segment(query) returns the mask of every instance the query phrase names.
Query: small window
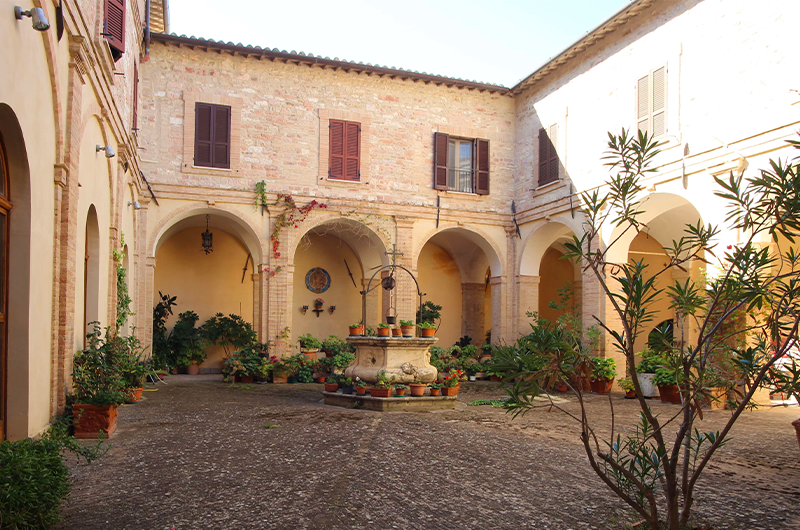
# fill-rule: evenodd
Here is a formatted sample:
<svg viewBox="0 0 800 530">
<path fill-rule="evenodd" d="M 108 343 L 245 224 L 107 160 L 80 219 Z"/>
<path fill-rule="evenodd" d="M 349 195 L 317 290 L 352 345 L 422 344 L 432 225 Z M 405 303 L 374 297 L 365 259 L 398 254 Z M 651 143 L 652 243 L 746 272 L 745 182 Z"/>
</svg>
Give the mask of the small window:
<svg viewBox="0 0 800 530">
<path fill-rule="evenodd" d="M 482 139 L 473 139 L 452 137 L 443 133 L 434 133 L 434 189 L 468 193 L 489 194 L 489 141 Z"/>
<path fill-rule="evenodd" d="M 230 168 L 231 124 L 231 106 L 217 105 L 197 102 L 195 106 L 195 137 L 194 166 L 228 169 Z"/>
<path fill-rule="evenodd" d="M 557 181 L 559 178 L 559 169 L 560 163 L 557 152 L 557 141 L 558 127 L 554 124 L 547 130 L 543 128 L 539 130 L 539 163 L 538 186 L 541 187 L 547 184 Z"/>
<path fill-rule="evenodd" d="M 329 120 L 329 167 L 328 176 L 332 179 L 355 181 L 360 181 L 361 127 L 359 123 L 339 120 Z"/>
<path fill-rule="evenodd" d="M 667 88 L 667 70 L 666 65 L 651 71 L 647 76 L 642 77 L 637 81 L 636 110 L 637 127 L 639 131 L 647 132 L 649 136 L 655 138 L 665 135 L 667 131 L 666 112 Z"/>
<path fill-rule="evenodd" d="M 126 8 L 126 0 L 104 0 L 104 12 L 103 35 L 107 41 L 111 49 L 114 60 L 117 61 L 125 51 L 125 30 Z"/>
</svg>

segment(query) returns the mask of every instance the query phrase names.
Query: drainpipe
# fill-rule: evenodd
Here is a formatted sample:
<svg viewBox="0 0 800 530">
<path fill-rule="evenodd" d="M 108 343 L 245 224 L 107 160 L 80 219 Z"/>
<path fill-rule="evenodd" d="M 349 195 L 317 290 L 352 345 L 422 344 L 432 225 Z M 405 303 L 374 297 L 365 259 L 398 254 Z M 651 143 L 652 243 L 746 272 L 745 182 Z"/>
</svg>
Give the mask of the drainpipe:
<svg viewBox="0 0 800 530">
<path fill-rule="evenodd" d="M 150 38 L 150 16 L 151 0 L 146 0 L 145 4 L 145 21 L 144 40 L 145 52 L 141 62 L 146 62 L 149 60 Z"/>
</svg>

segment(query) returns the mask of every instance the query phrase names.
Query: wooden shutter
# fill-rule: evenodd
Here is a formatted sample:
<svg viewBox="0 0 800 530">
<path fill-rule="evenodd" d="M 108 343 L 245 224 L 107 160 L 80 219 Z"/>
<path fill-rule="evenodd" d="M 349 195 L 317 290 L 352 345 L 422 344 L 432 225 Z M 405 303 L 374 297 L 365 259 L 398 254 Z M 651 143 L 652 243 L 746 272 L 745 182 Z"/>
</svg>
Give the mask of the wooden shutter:
<svg viewBox="0 0 800 530">
<path fill-rule="evenodd" d="M 329 178 L 336 179 L 344 179 L 345 154 L 345 122 L 337 120 L 330 120 L 329 127 Z"/>
<path fill-rule="evenodd" d="M 133 94 L 132 111 L 132 115 L 131 122 L 132 130 L 138 130 L 138 85 L 139 81 L 138 72 L 138 63 L 134 62 Z"/>
<path fill-rule="evenodd" d="M 345 122 L 344 127 L 345 132 L 344 145 L 344 157 L 345 161 L 344 174 L 344 178 L 348 180 L 360 180 L 360 136 L 361 128 L 359 123 L 353 122 Z"/>
<path fill-rule="evenodd" d="M 230 168 L 230 127 L 231 109 L 227 106 L 213 106 L 213 138 L 212 167 L 219 168 Z"/>
<path fill-rule="evenodd" d="M 126 8 L 126 0 L 104 0 L 105 9 L 104 30 L 105 37 L 111 47 L 121 53 L 125 52 L 125 30 Z"/>
<path fill-rule="evenodd" d="M 649 120 L 650 114 L 649 108 L 650 90 L 649 92 L 650 79 L 649 75 L 638 80 L 637 85 L 636 111 L 637 125 L 638 130 L 644 132 L 650 132 Z"/>
<path fill-rule="evenodd" d="M 434 134 L 434 188 L 438 190 L 447 190 L 447 185 L 449 134 L 437 133 Z"/>
<path fill-rule="evenodd" d="M 651 132 L 653 137 L 658 137 L 666 134 L 666 66 L 653 70 L 652 77 L 652 125 Z"/>
<path fill-rule="evenodd" d="M 196 103 L 195 112 L 195 149 L 194 166 L 212 167 L 212 105 L 201 103 Z"/>
<path fill-rule="evenodd" d="M 474 146 L 475 188 L 476 193 L 483 195 L 489 194 L 489 141 L 482 139 L 474 139 Z"/>
<path fill-rule="evenodd" d="M 549 129 L 549 133 L 543 128 L 539 130 L 539 178 L 538 187 L 557 181 L 559 177 L 559 161 L 556 146 L 558 130 L 556 125 L 552 125 Z"/>
</svg>

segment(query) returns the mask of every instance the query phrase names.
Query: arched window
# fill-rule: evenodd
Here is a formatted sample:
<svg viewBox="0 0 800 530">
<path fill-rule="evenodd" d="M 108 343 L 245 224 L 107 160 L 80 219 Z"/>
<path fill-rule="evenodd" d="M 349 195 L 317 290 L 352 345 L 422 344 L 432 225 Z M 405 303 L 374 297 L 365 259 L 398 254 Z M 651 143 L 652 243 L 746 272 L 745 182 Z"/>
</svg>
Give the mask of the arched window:
<svg viewBox="0 0 800 530">
<path fill-rule="evenodd" d="M 2 136 L 0 136 L 0 440 L 4 439 L 5 427 L 7 391 L 7 328 L 7 288 L 8 258 L 8 235 L 9 213 L 12 207 L 9 198 L 8 173 L 8 164 Z"/>
</svg>

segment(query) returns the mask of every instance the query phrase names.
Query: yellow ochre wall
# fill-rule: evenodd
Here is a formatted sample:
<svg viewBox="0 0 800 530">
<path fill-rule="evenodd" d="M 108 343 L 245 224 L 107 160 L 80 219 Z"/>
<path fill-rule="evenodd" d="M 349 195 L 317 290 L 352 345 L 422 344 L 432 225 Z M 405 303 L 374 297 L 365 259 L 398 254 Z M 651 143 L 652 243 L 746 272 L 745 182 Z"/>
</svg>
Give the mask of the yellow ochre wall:
<svg viewBox="0 0 800 530">
<path fill-rule="evenodd" d="M 214 251 L 206 256 L 201 249 L 201 234 L 204 228 L 190 228 L 177 233 L 163 244 L 156 255 L 155 281 L 155 295 L 158 291 L 177 297 L 174 316 L 169 319 L 167 326 L 171 329 L 181 312 L 191 310 L 199 315 L 198 326 L 218 312 L 241 315 L 245 321 L 252 323 L 253 307 L 253 295 L 252 266 L 249 267 L 242 283 L 243 268 L 248 252 L 240 241 L 227 233 L 217 229 L 212 230 Z M 220 369 L 223 356 L 222 348 L 212 346 L 206 349 L 208 356 L 200 370 Z"/>
<path fill-rule="evenodd" d="M 442 306 L 440 327 L 436 334 L 438 340 L 437 345 L 445 348 L 454 344 L 461 337 L 462 325 L 462 292 L 460 272 L 455 262 L 446 251 L 434 243 L 429 242 L 422 248 L 418 262 L 418 279 L 421 291 L 428 294 L 424 298 Z M 476 343 L 478 337 L 472 337 Z"/>
<path fill-rule="evenodd" d="M 668 258 L 660 243 L 652 237 L 641 231 L 631 243 L 629 257 L 631 261 L 643 260 L 648 267 L 645 271 L 645 278 L 649 278 L 662 269 Z M 665 294 L 653 302 L 649 309 L 655 312 L 653 318 L 640 333 L 635 343 L 635 352 L 641 351 L 646 345 L 649 332 L 657 325 L 663 321 L 674 317 L 674 310 L 669 309 L 670 301 Z M 656 279 L 655 286 L 657 290 L 665 289 L 673 283 L 671 271 L 667 271 Z M 661 253 L 663 257 L 652 255 L 654 253 Z M 649 254 L 637 254 L 636 252 L 646 252 Z"/>
<path fill-rule="evenodd" d="M 540 266 L 539 303 L 539 315 L 551 322 L 555 322 L 558 317 L 566 312 L 562 310 L 555 310 L 548 307 L 551 301 L 560 303 L 561 301 L 558 290 L 564 287 L 566 283 L 574 281 L 574 270 L 570 261 L 562 259 L 563 254 L 556 249 L 552 248 L 546 252 L 542 258 Z M 575 295 L 568 303 L 571 307 L 575 302 Z"/>
</svg>

